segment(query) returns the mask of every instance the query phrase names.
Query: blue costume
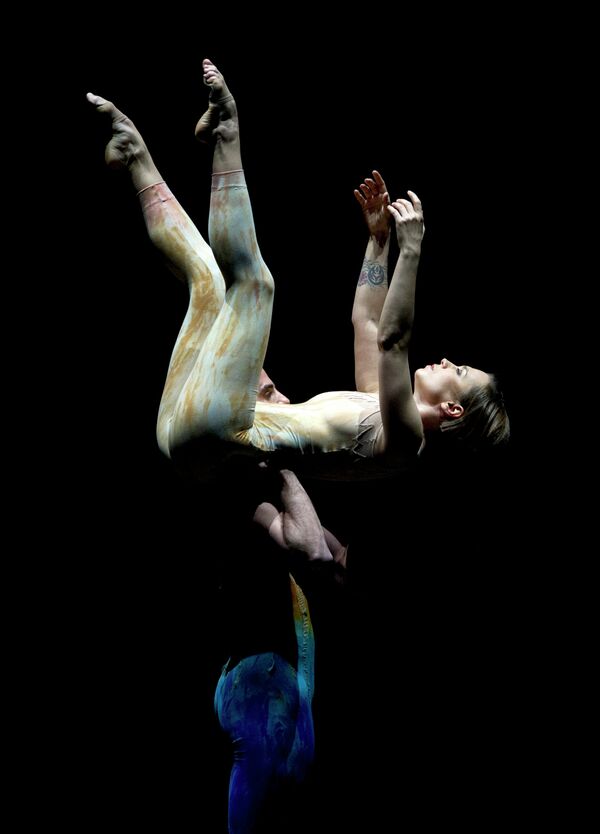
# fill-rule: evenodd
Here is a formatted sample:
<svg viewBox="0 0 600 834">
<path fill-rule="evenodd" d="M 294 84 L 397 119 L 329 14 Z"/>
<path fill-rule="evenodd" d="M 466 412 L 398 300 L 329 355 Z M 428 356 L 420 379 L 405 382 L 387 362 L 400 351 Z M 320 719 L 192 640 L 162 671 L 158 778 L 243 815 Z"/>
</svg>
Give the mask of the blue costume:
<svg viewBox="0 0 600 834">
<path fill-rule="evenodd" d="M 215 692 L 215 708 L 220 724 L 233 743 L 233 761 L 229 791 L 229 834 L 250 834 L 254 829 L 255 822 L 269 798 L 288 784 L 302 782 L 314 755 L 314 733 L 311 706 L 314 687 L 314 639 L 308 606 L 303 592 L 290 574 L 289 579 L 297 647 L 297 664 L 296 668 L 278 652 L 265 652 L 243 657 L 230 669 L 230 660 L 224 667 Z"/>
</svg>

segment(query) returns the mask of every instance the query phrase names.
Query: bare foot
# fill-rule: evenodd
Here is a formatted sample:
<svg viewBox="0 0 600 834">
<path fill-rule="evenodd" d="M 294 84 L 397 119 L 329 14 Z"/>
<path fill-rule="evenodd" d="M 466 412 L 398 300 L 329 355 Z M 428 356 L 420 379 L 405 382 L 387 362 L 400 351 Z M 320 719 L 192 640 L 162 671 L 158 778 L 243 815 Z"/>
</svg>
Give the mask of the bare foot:
<svg viewBox="0 0 600 834">
<path fill-rule="evenodd" d="M 141 135 L 133 123 L 127 116 L 117 109 L 113 103 L 93 93 L 87 93 L 86 97 L 89 102 L 94 105 L 98 112 L 110 119 L 111 123 L 112 136 L 105 149 L 105 161 L 110 168 L 119 170 L 125 169 L 130 172 L 135 187 L 139 189 L 155 183 L 161 179 L 160 174 L 155 166 L 145 143 Z"/>
<path fill-rule="evenodd" d="M 236 138 L 238 134 L 237 111 L 235 101 L 228 88 L 222 75 L 214 64 L 208 59 L 203 59 L 203 76 L 204 84 L 210 88 L 208 109 L 198 121 L 195 131 L 196 138 L 201 142 L 210 143 L 217 138 L 227 141 Z"/>
</svg>

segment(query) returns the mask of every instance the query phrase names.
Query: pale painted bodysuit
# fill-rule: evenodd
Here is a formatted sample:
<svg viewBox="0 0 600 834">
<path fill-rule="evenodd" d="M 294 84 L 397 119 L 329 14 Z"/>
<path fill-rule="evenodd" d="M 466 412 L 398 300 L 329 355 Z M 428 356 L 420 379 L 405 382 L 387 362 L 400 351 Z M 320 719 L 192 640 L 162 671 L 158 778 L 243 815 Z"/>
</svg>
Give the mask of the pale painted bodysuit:
<svg viewBox="0 0 600 834">
<path fill-rule="evenodd" d="M 303 403 L 286 405 L 257 402 L 254 424 L 240 439 L 257 449 L 273 454 L 304 474 L 324 479 L 345 477 L 365 479 L 393 475 L 398 471 L 386 463 L 382 455 L 377 455 L 377 446 L 383 431 L 378 395 L 354 391 L 334 391 L 320 394 Z"/>
<path fill-rule="evenodd" d="M 164 182 L 145 189 L 139 194 L 149 235 L 177 273 L 185 277 L 190 289 L 190 306 L 172 356 L 159 415 L 158 440 L 164 452 L 186 466 L 199 478 L 210 477 L 215 468 L 232 458 L 249 457 L 293 468 L 304 474 L 327 479 L 385 477 L 398 470 L 375 453 L 383 432 L 378 395 L 353 391 L 337 391 L 320 394 L 301 404 L 257 403 L 258 381 L 267 347 L 272 309 L 273 281 L 258 248 L 248 193 L 242 171 L 213 176 L 209 225 L 211 250 Z"/>
</svg>

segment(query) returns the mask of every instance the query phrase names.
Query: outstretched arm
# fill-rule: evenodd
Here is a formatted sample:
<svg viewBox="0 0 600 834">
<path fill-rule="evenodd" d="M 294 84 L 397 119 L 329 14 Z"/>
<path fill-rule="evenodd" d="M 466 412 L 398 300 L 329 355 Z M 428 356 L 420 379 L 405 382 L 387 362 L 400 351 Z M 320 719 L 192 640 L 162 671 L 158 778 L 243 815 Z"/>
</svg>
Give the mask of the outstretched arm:
<svg viewBox="0 0 600 834">
<path fill-rule="evenodd" d="M 354 331 L 355 376 L 357 391 L 376 392 L 379 386 L 378 369 L 377 329 L 388 287 L 388 260 L 391 219 L 387 209 L 390 202 L 388 192 L 384 181 L 378 171 L 373 171 L 373 179 L 368 178 L 353 192 L 362 209 L 369 233 L 369 238 L 361 271 L 356 289 L 352 315 Z"/>
<path fill-rule="evenodd" d="M 378 327 L 380 402 L 387 452 L 405 452 L 413 442 L 420 445 L 423 434 L 421 418 L 414 400 L 408 357 L 408 348 L 411 336 L 414 314 L 415 284 L 424 230 L 422 207 L 417 195 L 409 191 L 410 200 L 398 199 L 386 209 L 394 219 L 400 252 L 383 308 Z"/>
</svg>

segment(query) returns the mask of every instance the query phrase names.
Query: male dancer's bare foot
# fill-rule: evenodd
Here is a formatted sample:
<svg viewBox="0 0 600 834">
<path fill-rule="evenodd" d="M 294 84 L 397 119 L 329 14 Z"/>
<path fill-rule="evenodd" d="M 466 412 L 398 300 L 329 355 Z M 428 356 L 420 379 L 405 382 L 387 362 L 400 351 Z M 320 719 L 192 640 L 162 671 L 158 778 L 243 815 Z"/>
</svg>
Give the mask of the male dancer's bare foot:
<svg viewBox="0 0 600 834">
<path fill-rule="evenodd" d="M 154 164 L 147 148 L 139 132 L 131 120 L 114 106 L 112 102 L 92 93 L 87 93 L 86 97 L 89 102 L 94 105 L 97 111 L 111 120 L 112 137 L 106 147 L 105 152 L 105 159 L 108 166 L 113 169 L 129 170 L 134 187 L 139 190 L 162 180 L 160 173 Z"/>
<path fill-rule="evenodd" d="M 218 138 L 225 141 L 236 139 L 238 134 L 237 108 L 234 99 L 229 90 L 222 75 L 210 59 L 203 59 L 203 83 L 210 88 L 208 109 L 199 120 L 196 126 L 195 133 L 197 139 L 202 142 L 209 143 Z"/>
</svg>

